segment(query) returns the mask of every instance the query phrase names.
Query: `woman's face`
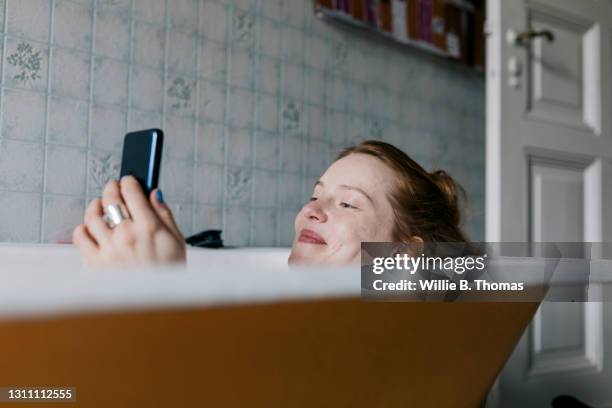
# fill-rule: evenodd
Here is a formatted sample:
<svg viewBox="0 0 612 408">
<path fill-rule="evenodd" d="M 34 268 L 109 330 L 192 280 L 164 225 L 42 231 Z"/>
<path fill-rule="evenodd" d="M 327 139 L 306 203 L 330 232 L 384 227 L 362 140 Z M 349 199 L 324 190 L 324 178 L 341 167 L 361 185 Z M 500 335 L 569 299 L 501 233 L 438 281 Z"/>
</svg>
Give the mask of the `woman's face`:
<svg viewBox="0 0 612 408">
<path fill-rule="evenodd" d="M 295 236 L 288 264 L 303 264 L 314 265 L 318 264 L 333 265 L 356 263 L 360 261 L 361 241 L 392 241 L 392 232 L 394 224 L 393 211 L 387 197 L 391 191 L 395 175 L 391 168 L 375 157 L 365 154 L 353 153 L 333 163 L 316 183 L 311 200 L 304 206 L 295 218 Z"/>
</svg>

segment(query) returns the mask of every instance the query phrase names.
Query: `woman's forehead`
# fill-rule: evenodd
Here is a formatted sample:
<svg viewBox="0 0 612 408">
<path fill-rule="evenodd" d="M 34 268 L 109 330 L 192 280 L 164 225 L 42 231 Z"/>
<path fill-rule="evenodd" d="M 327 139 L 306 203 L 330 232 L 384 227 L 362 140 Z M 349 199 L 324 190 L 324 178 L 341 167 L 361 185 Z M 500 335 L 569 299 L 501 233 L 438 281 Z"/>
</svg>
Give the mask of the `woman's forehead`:
<svg viewBox="0 0 612 408">
<path fill-rule="evenodd" d="M 371 191 L 379 191 L 388 189 L 392 183 L 394 178 L 394 173 L 388 166 L 379 159 L 373 156 L 364 154 L 354 153 L 336 161 L 330 166 L 320 179 L 326 185 L 350 185 Z"/>
</svg>

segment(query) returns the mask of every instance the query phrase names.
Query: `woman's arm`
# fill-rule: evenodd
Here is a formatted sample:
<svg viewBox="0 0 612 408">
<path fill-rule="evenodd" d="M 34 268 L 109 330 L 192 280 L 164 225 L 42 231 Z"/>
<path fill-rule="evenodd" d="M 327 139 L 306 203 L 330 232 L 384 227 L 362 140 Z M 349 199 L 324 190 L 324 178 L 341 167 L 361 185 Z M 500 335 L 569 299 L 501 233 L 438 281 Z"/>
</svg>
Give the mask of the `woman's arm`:
<svg viewBox="0 0 612 408">
<path fill-rule="evenodd" d="M 186 246 L 184 238 L 177 226 L 171 211 L 164 202 L 160 191 L 155 188 L 147 198 L 134 176 L 127 176 L 118 181 L 111 181 L 106 184 L 101 199 L 92 200 L 86 210 L 83 224 L 76 227 L 73 232 L 73 243 L 79 248 L 84 265 L 88 267 L 96 267 L 180 263 L 186 263 Z M 103 220 L 104 210 L 108 205 L 118 205 L 127 218 L 112 228 Z"/>
</svg>

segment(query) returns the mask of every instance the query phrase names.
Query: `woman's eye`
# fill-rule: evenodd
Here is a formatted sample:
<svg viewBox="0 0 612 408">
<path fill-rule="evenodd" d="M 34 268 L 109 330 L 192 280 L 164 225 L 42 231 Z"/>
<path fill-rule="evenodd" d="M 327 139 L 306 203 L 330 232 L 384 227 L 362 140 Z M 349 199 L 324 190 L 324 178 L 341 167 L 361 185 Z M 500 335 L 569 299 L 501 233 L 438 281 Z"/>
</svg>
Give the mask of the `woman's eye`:
<svg viewBox="0 0 612 408">
<path fill-rule="evenodd" d="M 358 207 L 355 207 L 345 202 L 341 202 L 340 205 L 341 207 L 346 208 L 356 209 Z"/>
</svg>

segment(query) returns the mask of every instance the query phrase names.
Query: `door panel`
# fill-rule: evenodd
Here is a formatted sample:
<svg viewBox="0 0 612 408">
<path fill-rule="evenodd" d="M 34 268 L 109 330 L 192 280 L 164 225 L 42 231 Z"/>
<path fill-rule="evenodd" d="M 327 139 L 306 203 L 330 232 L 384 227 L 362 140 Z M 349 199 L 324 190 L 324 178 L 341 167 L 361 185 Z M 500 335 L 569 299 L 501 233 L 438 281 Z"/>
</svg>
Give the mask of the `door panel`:
<svg viewBox="0 0 612 408">
<path fill-rule="evenodd" d="M 494 242 L 612 242 L 612 138 L 610 122 L 612 115 L 612 46 L 612 0 L 488 0 L 487 81 L 487 240 Z M 581 303 L 550 303 L 541 306 L 500 376 L 489 405 L 493 407 L 546 407 L 554 397 L 563 394 L 573 395 L 594 406 L 612 406 L 612 304 L 599 302 Z M 554 34 L 553 42 L 539 36 L 518 45 L 513 39 L 529 29 L 539 32 L 548 30 Z M 594 290 L 611 290 L 594 286 Z"/>
</svg>

